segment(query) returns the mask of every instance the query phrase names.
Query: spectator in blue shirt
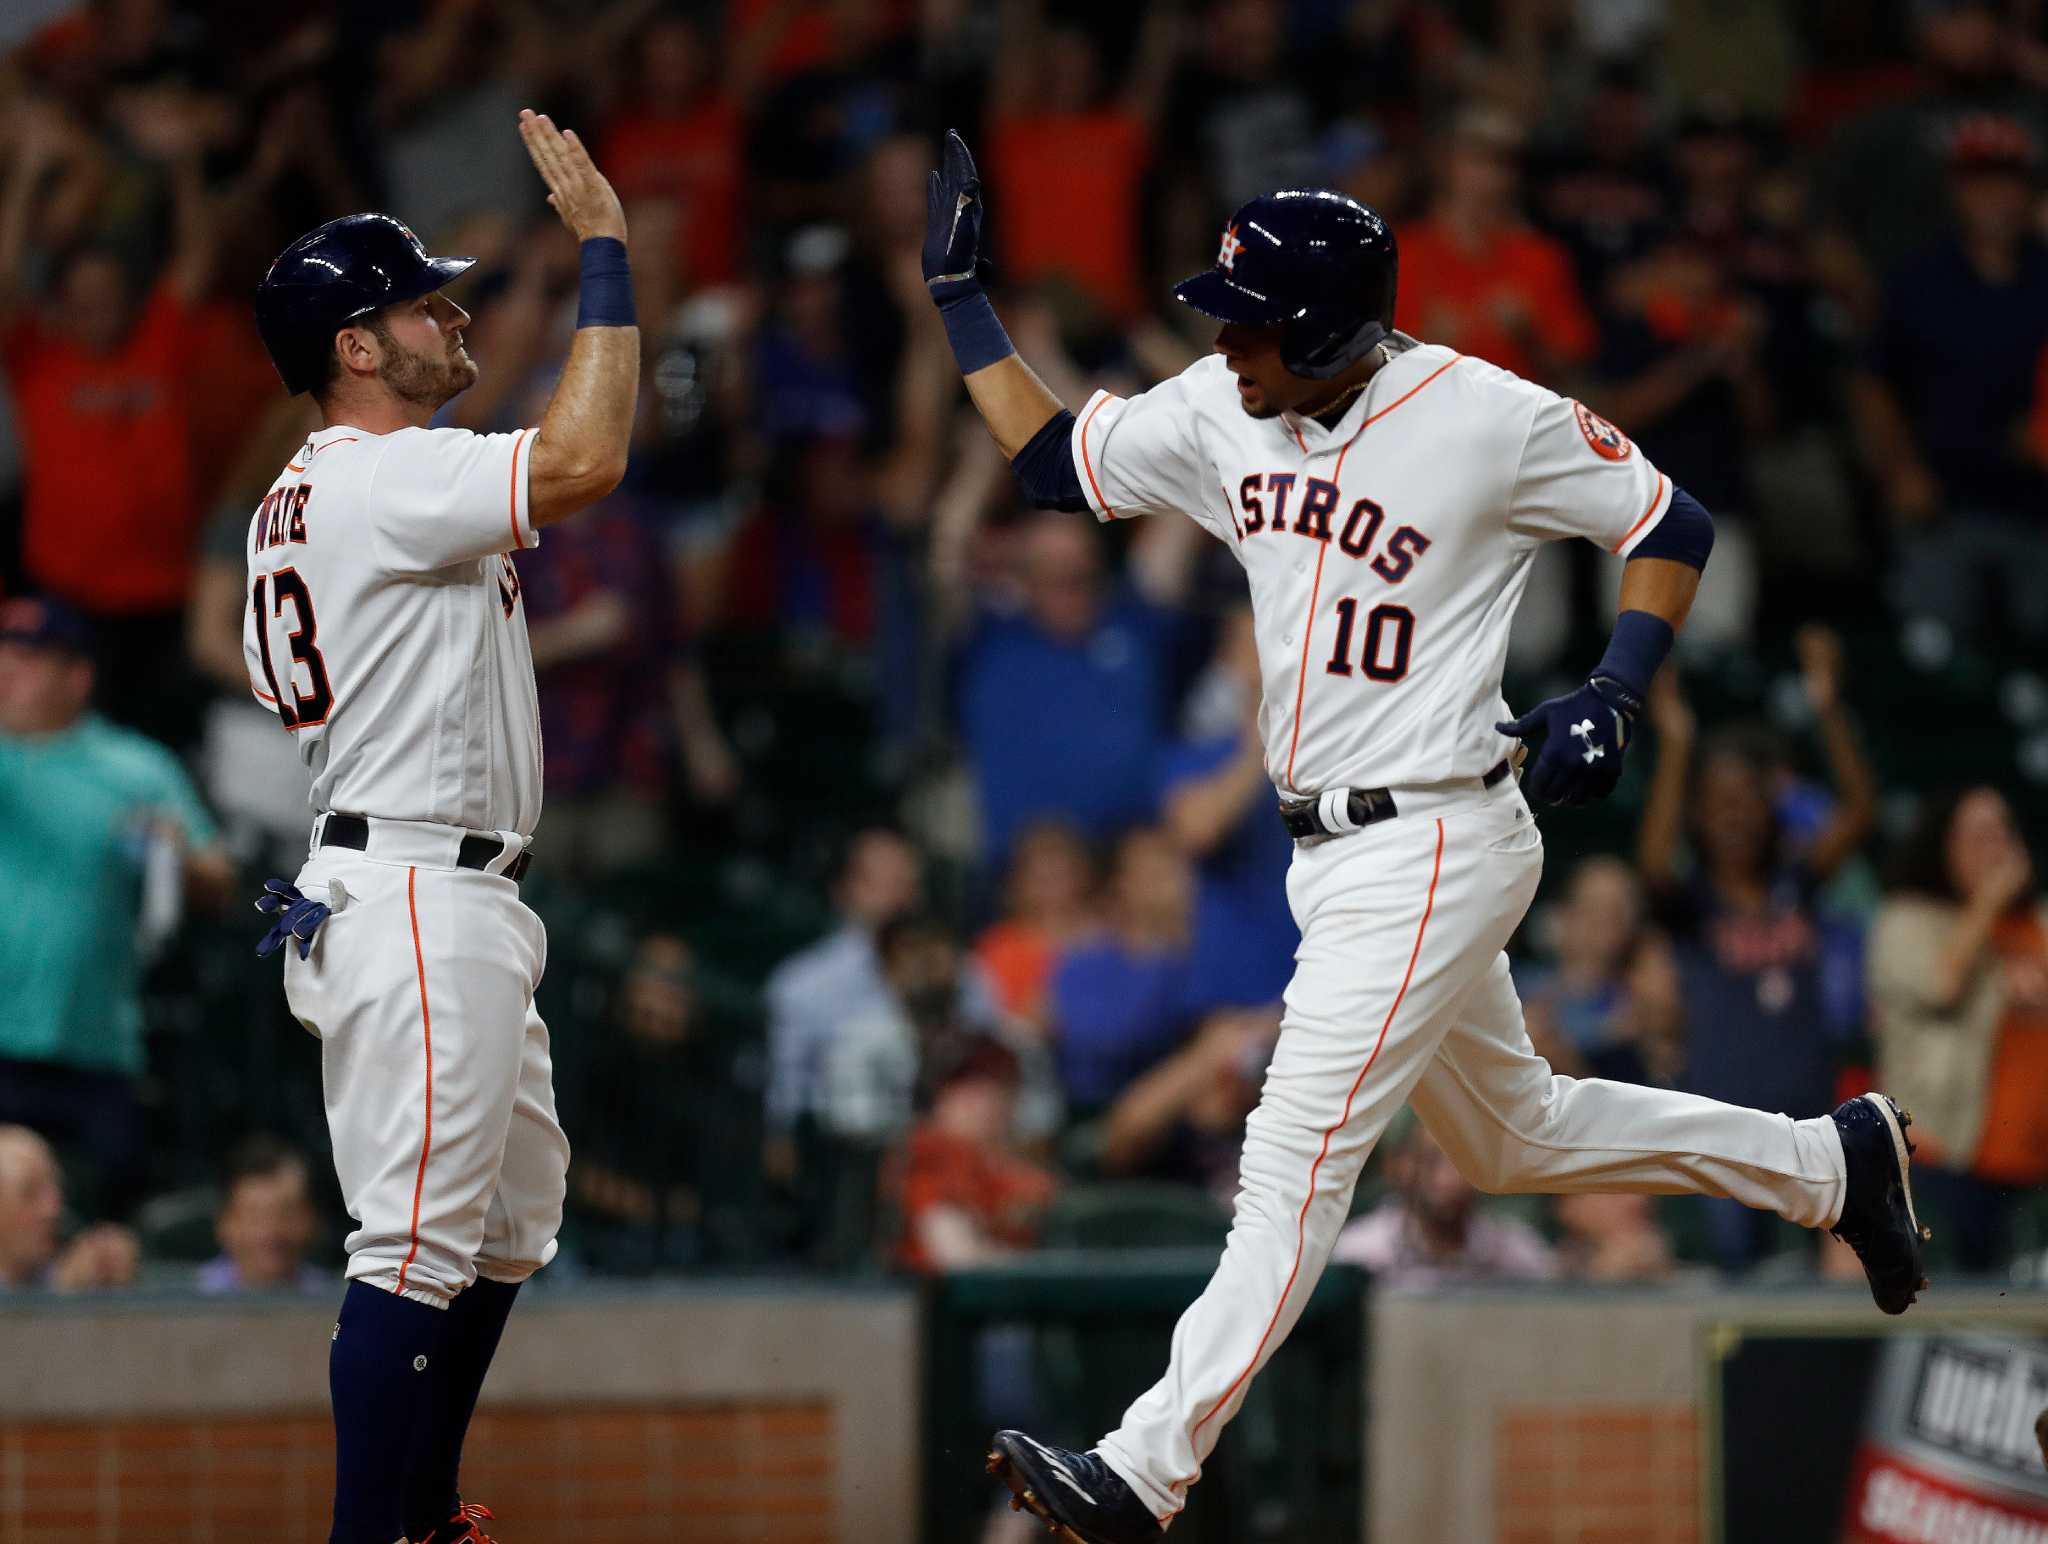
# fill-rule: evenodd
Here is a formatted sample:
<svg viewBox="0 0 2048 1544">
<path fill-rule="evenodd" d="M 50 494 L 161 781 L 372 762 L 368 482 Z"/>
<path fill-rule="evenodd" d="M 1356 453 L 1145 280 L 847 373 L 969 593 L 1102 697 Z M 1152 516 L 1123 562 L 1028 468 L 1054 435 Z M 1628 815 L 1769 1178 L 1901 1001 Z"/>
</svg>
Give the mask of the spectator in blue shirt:
<svg viewBox="0 0 2048 1544">
<path fill-rule="evenodd" d="M 303 1155 L 273 1138 L 259 1135 L 245 1140 L 227 1159 L 221 1207 L 215 1225 L 222 1253 L 198 1269 L 194 1286 L 203 1295 L 222 1296 L 262 1292 L 331 1293 L 339 1271 L 321 1270 L 306 1259 L 316 1237 L 319 1220 L 311 1197 L 309 1169 Z"/>
<path fill-rule="evenodd" d="M 1069 950 L 1055 968 L 1049 995 L 1056 1068 L 1072 1112 L 1084 1116 L 1102 1110 L 1135 1078 L 1177 1046 L 1190 1030 L 1192 874 L 1175 841 L 1157 829 L 1143 829 L 1126 836 L 1117 848 L 1110 887 L 1108 931 Z"/>
<path fill-rule="evenodd" d="M 1196 1011 L 1277 1003 L 1291 974 L 1299 936 L 1284 888 L 1293 847 L 1278 819 L 1257 725 L 1261 695 L 1250 606 L 1239 606 L 1226 617 L 1199 696 L 1212 700 L 1227 696 L 1236 709 L 1237 725 L 1224 733 L 1198 734 L 1171 747 L 1162 758 L 1159 782 L 1163 824 L 1197 868 L 1189 1000 Z"/>
<path fill-rule="evenodd" d="M 917 906 L 923 895 L 922 869 L 917 851 L 899 832 L 876 826 L 856 833 L 848 844 L 832 897 L 842 922 L 835 931 L 783 961 L 766 980 L 768 1075 L 765 1112 L 768 1137 L 765 1161 L 769 1176 L 785 1183 L 795 1179 L 797 1166 L 796 1129 L 801 1119 L 819 1113 L 826 1065 L 839 1028 L 847 1021 L 886 1005 L 889 996 L 875 948 L 875 934 L 884 922 Z"/>
<path fill-rule="evenodd" d="M 1753 734 L 1724 730 L 1692 757 L 1693 719 L 1668 668 L 1653 686 L 1648 714 L 1657 733 L 1657 756 L 1639 838 L 1639 864 L 1653 904 L 1670 931 L 1683 984 L 1687 1021 L 1682 1088 L 1708 1097 L 1804 1118 L 1822 1114 L 1833 1104 L 1835 1051 L 1826 1026 L 1817 890 L 1859 850 L 1875 818 L 1875 782 L 1840 698 L 1840 645 L 1823 630 L 1811 629 L 1802 643 L 1805 684 L 1839 797 L 1825 828 L 1795 851 L 1771 798 L 1777 756 Z M 1733 1203 L 1709 1202 L 1720 1263 L 1731 1268 L 1752 1264 L 1773 1228 L 1768 1214 L 1753 1214 Z M 1680 845 L 1689 817 L 1692 859 L 1689 869 L 1680 865 Z"/>
<path fill-rule="evenodd" d="M 2048 504 L 2048 482 L 2023 449 L 2023 428 L 2031 408 L 2037 364 L 2048 341 L 2048 248 L 2032 230 L 2037 150 L 2025 128 L 2016 120 L 1990 116 L 1961 120 L 1949 142 L 1953 226 L 1891 281 L 1855 398 L 1874 481 L 1890 508 L 1901 537 L 1892 598 L 1902 613 L 1937 619 L 1966 641 L 1983 633 L 1985 592 L 1997 589 L 2011 624 L 2031 642 L 2048 641 L 2048 589 L 2035 580 L 2044 553 L 2042 511 Z"/>
<path fill-rule="evenodd" d="M 966 640 L 958 683 L 962 729 L 981 797 L 987 862 L 1000 868 L 1021 829 L 1047 817 L 1064 819 L 1092 838 L 1104 839 L 1149 817 L 1153 796 L 1151 774 L 1164 741 L 1167 643 L 1165 614 L 1130 590 L 1108 584 L 1096 535 L 1086 523 L 1069 514 L 1050 513 L 1034 519 L 1022 536 L 1023 609 L 1015 614 L 984 613 Z"/>
<path fill-rule="evenodd" d="M 756 389 L 763 417 L 784 433 L 833 434 L 865 431 L 870 417 L 865 398 L 864 364 L 848 346 L 841 272 L 851 244 L 845 232 L 835 226 L 811 225 L 795 233 L 785 245 L 783 280 L 777 288 L 775 314 L 761 334 L 755 360 Z"/>
<path fill-rule="evenodd" d="M 135 1089 L 145 1070 L 140 979 L 149 942 L 169 929 L 187 899 L 213 909 L 225 902 L 233 877 L 209 815 L 172 753 L 142 735 L 113 725 L 90 711 L 95 674 L 85 622 L 59 602 L 19 598 L 0 604 L 0 1121 L 31 1125 L 76 1159 L 95 1206 L 121 1205 L 139 1178 L 140 1122 Z"/>
<path fill-rule="evenodd" d="M 1562 903 L 1546 916 L 1552 935 L 1545 959 L 1515 972 L 1530 1040 L 1556 1071 L 1578 1077 L 1598 1077 L 1631 1082 L 1668 1082 L 1673 1071 L 1670 1026 L 1636 991 L 1639 959 L 1645 950 L 1664 946 L 1645 932 L 1642 887 L 1633 870 L 1619 858 L 1596 856 L 1582 860 L 1572 871 Z"/>
</svg>

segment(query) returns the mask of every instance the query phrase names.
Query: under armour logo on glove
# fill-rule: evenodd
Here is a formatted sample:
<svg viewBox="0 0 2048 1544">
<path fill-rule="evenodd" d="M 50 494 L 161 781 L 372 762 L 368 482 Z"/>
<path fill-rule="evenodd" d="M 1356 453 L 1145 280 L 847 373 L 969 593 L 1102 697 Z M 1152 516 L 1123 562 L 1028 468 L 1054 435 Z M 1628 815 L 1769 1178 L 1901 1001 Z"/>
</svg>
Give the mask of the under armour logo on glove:
<svg viewBox="0 0 2048 1544">
<path fill-rule="evenodd" d="M 1500 733 L 1519 738 L 1535 750 L 1521 784 L 1529 798 L 1551 804 L 1575 806 L 1610 794 L 1620 781 L 1623 757 L 1642 701 L 1626 687 L 1606 676 L 1597 676 L 1573 692 L 1544 702 L 1518 718 L 1495 726 Z"/>
<path fill-rule="evenodd" d="M 331 914 L 330 905 L 304 897 L 294 884 L 280 878 L 271 878 L 265 882 L 265 893 L 254 902 L 256 910 L 273 918 L 272 924 L 257 946 L 257 957 L 266 957 L 284 946 L 288 940 L 296 939 L 301 960 L 308 959 L 314 934 Z"/>
</svg>

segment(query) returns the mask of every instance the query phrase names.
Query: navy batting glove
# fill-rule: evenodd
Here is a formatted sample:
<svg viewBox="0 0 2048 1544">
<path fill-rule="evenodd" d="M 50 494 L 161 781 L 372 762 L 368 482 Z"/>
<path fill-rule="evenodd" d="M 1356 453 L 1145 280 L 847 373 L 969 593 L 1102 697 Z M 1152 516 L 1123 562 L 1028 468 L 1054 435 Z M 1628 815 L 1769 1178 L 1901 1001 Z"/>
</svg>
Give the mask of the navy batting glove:
<svg viewBox="0 0 2048 1544">
<path fill-rule="evenodd" d="M 983 211 L 981 186 L 971 154 L 957 131 L 947 131 L 941 167 L 928 175 L 928 227 L 922 250 L 922 270 L 933 300 L 942 309 L 982 293 L 981 279 L 987 265 L 978 255 Z"/>
<path fill-rule="evenodd" d="M 328 905 L 308 899 L 290 882 L 278 877 L 265 881 L 265 893 L 253 903 L 257 910 L 273 918 L 272 924 L 256 948 L 257 957 L 266 957 L 285 945 L 288 940 L 297 940 L 300 959 L 305 960 L 309 955 L 313 936 L 332 912 Z"/>
<path fill-rule="evenodd" d="M 1576 806 L 1611 794 L 1620 781 L 1623 759 L 1642 700 L 1612 677 L 1596 676 L 1571 693 L 1545 701 L 1518 718 L 1495 725 L 1498 731 L 1534 746 L 1534 756 L 1522 778 L 1522 789 L 1530 799 L 1562 806 Z"/>
</svg>

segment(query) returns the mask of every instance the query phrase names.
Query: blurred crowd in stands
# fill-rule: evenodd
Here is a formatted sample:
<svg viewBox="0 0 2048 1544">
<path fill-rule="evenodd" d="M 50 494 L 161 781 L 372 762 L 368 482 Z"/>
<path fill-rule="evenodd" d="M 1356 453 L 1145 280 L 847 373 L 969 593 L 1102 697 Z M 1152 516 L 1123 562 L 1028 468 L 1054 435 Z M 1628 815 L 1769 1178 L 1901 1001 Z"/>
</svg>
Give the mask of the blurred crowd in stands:
<svg viewBox="0 0 2048 1544">
<path fill-rule="evenodd" d="M 322 218 L 379 206 L 478 266 L 458 291 L 484 378 L 445 417 L 476 430 L 533 423 L 573 326 L 576 259 L 515 139 L 522 105 L 580 129 L 627 202 L 646 370 L 628 485 L 520 557 L 547 744 L 546 810 L 526 891 L 552 935 L 543 995 L 575 1157 L 563 1257 L 545 1279 L 687 1270 L 949 1271 L 1057 1239 L 1219 1240 L 1294 949 L 1240 577 L 1188 520 L 1114 528 L 1020 510 L 1005 466 L 965 404 L 917 266 L 936 135 L 958 125 L 981 158 L 1000 306 L 1023 355 L 1074 406 L 1097 384 L 1138 391 L 1208 347 L 1165 285 L 1211 262 L 1222 215 L 1263 188 L 1331 184 L 1386 211 L 1402 246 L 1399 325 L 1590 401 L 1715 513 L 1720 535 L 1701 599 L 1616 800 L 1544 818 L 1551 877 L 1514 953 L 1532 1037 L 1562 1072 L 1658 1082 L 1807 1117 L 1875 1081 L 1914 1109 L 1942 1267 L 2040 1280 L 2048 1267 L 2048 914 L 2031 860 L 2048 788 L 2048 7 L 2039 0 L 592 0 L 100 0 L 10 7 L 0 27 L 0 964 L 0 1292 L 188 1279 L 202 1291 L 293 1290 L 340 1267 L 316 1068 L 241 901 L 298 864 L 310 815 L 293 746 L 247 689 L 240 644 L 250 512 L 314 420 L 270 372 L 247 303 L 272 254 Z M 1481 1203 L 1419 1126 L 1390 1135 L 1338 1254 L 1392 1279 L 1666 1280 L 1715 1270 L 1856 1278 L 1838 1249 L 1741 1209 L 1631 1197 Z M 1531 582 L 1509 667 L 1520 706 L 1595 659 L 1618 576 L 1598 552 L 1551 547 Z"/>
</svg>

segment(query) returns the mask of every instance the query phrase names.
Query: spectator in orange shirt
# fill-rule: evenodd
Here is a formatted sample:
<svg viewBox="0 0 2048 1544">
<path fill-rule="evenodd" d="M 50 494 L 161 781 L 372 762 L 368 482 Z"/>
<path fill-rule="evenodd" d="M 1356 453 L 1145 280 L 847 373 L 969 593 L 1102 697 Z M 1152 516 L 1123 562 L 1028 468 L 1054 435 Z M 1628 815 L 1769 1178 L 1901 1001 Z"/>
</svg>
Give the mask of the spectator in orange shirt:
<svg viewBox="0 0 2048 1544">
<path fill-rule="evenodd" d="M 214 236 L 199 167 L 201 129 L 196 112 L 180 115 L 167 103 L 157 111 L 150 151 L 164 158 L 174 196 L 175 249 L 163 277 L 147 293 L 139 290 L 123 253 L 81 244 L 55 257 L 49 291 L 32 307 L 23 289 L 24 268 L 46 198 L 63 199 L 69 180 L 85 174 L 88 143 L 56 110 L 34 104 L 20 114 L 12 170 L 0 187 L 0 366 L 6 370 L 27 460 L 23 510 L 23 562 L 30 582 L 92 616 L 105 654 L 122 668 L 104 673 L 101 706 L 109 715 L 174 743 L 190 734 L 192 688 L 183 655 L 183 606 L 193 575 L 201 510 L 192 484 L 189 399 L 202 356 L 194 346 L 193 309 L 211 279 Z"/>
<path fill-rule="evenodd" d="M 910 0 L 768 0 L 733 0 L 728 7 L 727 55 L 754 53 L 764 74 L 777 85 L 847 59 L 856 59 L 903 33 L 913 16 Z"/>
<path fill-rule="evenodd" d="M 742 216 L 744 114 L 758 82 L 760 48 L 740 45 L 719 59 L 695 17 L 666 12 L 653 18 L 637 38 L 633 87 L 624 106 L 607 120 L 601 135 L 602 160 L 623 200 L 664 199 L 676 204 L 676 275 L 687 289 L 730 282 L 737 275 L 743 231 Z M 764 44 L 774 41 L 773 29 L 755 28 L 747 40 Z"/>
<path fill-rule="evenodd" d="M 991 91 L 986 174 L 1004 218 L 996 229 L 1002 275 L 1011 284 L 1065 279 L 1117 321 L 1131 321 L 1146 309 L 1140 270 L 1140 193 L 1175 48 L 1176 7 L 1168 0 L 1151 0 L 1144 13 L 1135 57 L 1121 89 L 1106 88 L 1097 43 L 1079 27 L 1044 24 L 1041 0 L 1004 0 L 1002 36 Z"/>
<path fill-rule="evenodd" d="M 2048 1183 L 2048 906 L 2041 897 L 2035 864 L 2006 796 L 1982 785 L 1947 791 L 1925 800 L 1915 826 L 1896 854 L 1890 893 L 1876 916 L 1867 957 L 1880 1075 L 1911 1097 L 1923 1158 L 1914 1166 L 1923 1208 L 1937 1215 L 1940 1249 L 1961 1268 L 1975 1272 L 2001 1270 L 2010 1258 L 2016 1207 L 2023 1193 Z"/>
<path fill-rule="evenodd" d="M 1597 337 L 1562 245 L 1525 224 L 1520 205 L 1522 134 L 1514 120 L 1496 109 L 1478 108 L 1461 115 L 1440 163 L 1438 193 L 1425 219 L 1399 232 L 1401 271 L 1398 326 L 1411 334 L 1481 358 L 1531 380 L 1553 386 L 1591 354 Z"/>
<path fill-rule="evenodd" d="M 970 1268 L 1030 1247 L 1036 1240 L 1039 1221 L 1058 1188 L 1056 1176 L 1016 1154 L 1013 1118 L 1022 1074 L 1015 1054 L 993 1038 L 961 1042 L 953 1059 L 936 1074 L 928 1114 L 911 1132 L 900 1159 L 901 1265 L 924 1274 Z"/>
<path fill-rule="evenodd" d="M 1003 917 L 984 930 L 976 942 L 975 956 L 1004 1014 L 1040 1026 L 1046 1019 L 1045 993 L 1055 964 L 1064 947 L 1096 925 L 1094 863 L 1085 841 L 1073 827 L 1057 822 L 1042 822 L 1027 828 L 1018 839 L 1005 888 Z"/>
</svg>

